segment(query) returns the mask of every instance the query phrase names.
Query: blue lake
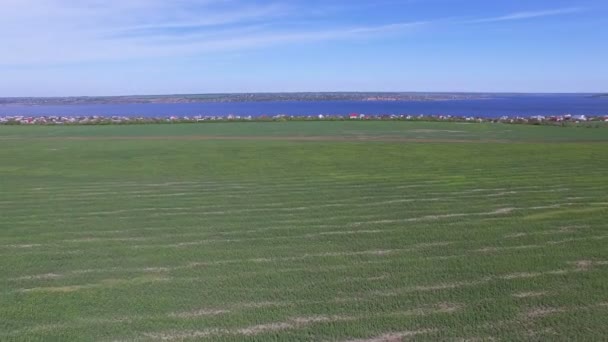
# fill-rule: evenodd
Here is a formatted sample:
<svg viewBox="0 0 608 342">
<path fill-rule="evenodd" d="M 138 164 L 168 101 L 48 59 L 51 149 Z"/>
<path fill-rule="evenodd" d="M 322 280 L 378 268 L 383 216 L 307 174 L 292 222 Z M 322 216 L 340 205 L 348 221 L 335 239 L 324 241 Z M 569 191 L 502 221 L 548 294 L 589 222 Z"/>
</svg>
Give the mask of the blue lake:
<svg viewBox="0 0 608 342">
<path fill-rule="evenodd" d="M 355 113 L 375 115 L 382 114 L 435 114 L 484 117 L 547 115 L 572 114 L 608 115 L 608 97 L 596 98 L 583 94 L 502 95 L 498 94 L 488 99 L 433 101 L 362 102 L 358 101 L 281 102 L 254 102 L 208 103 L 150 104 L 116 104 L 32 106 L 20 105 L 0 105 L 0 115 L 24 115 L 28 116 L 57 115 L 73 116 L 82 115 L 167 117 L 173 115 L 180 116 L 191 115 L 250 115 L 255 116 L 284 114 L 291 115 L 346 114 Z"/>
</svg>

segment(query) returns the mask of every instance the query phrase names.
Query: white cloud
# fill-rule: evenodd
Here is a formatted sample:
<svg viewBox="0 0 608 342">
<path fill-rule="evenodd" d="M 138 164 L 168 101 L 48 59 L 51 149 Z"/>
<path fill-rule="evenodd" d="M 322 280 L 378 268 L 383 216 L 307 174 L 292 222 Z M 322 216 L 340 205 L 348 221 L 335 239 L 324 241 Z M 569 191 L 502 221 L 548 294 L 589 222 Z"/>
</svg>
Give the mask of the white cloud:
<svg viewBox="0 0 608 342">
<path fill-rule="evenodd" d="M 313 28 L 290 24 L 290 20 L 296 17 L 300 18 L 303 12 L 294 1 L 286 3 L 279 0 L 267 0 L 255 5 L 242 0 L 0 0 L 0 40 L 3 49 L 0 55 L 0 66 L 39 66 L 58 64 L 181 56 L 229 50 L 247 49 L 282 44 L 352 39 L 368 39 L 379 36 L 409 32 L 433 23 L 435 21 L 420 21 L 396 23 L 382 23 L 357 26 L 345 23 L 335 23 Z M 498 17 L 467 21 L 481 23 L 517 20 L 579 12 L 579 7 L 553 10 L 516 13 Z"/>
<path fill-rule="evenodd" d="M 290 17 L 296 9 L 276 2 L 269 2 L 255 6 L 234 0 L 115 0 L 111 1 L 93 0 L 5 0 L 0 14 L 0 31 L 4 53 L 0 54 L 0 65 L 40 65 L 178 56 L 226 50 L 233 50 L 288 43 L 360 38 L 403 31 L 422 25 L 421 22 L 353 27 L 344 25 L 310 29 L 302 28 L 297 29 L 276 21 Z"/>
<path fill-rule="evenodd" d="M 470 23 L 487 23 L 492 22 L 511 21 L 545 17 L 561 15 L 570 14 L 580 12 L 585 10 L 582 8 L 577 8 L 573 7 L 571 8 L 565 8 L 548 10 L 538 11 L 519 12 L 497 17 L 485 18 L 468 21 Z"/>
</svg>

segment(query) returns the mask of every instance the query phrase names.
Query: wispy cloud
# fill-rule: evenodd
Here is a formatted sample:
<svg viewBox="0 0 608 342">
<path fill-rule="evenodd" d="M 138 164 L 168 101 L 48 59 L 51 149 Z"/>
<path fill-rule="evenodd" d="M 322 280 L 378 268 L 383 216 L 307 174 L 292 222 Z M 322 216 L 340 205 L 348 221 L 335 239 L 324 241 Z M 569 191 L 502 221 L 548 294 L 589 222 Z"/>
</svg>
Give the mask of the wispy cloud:
<svg viewBox="0 0 608 342">
<path fill-rule="evenodd" d="M 244 0 L 2 0 L 0 12 L 0 39 L 3 49 L 0 59 L 0 65 L 37 65 L 121 60 L 186 56 L 215 52 L 257 48 L 281 44 L 291 44 L 327 41 L 374 39 L 391 35 L 402 35 L 440 23 L 450 23 L 442 20 L 385 21 L 379 20 L 358 24 L 358 20 L 316 20 L 315 14 L 308 18 L 306 4 L 298 1 L 262 0 L 255 4 Z M 461 23 L 483 23 L 511 21 L 576 13 L 585 9 L 575 7 L 531 12 L 520 12 L 494 17 L 476 19 Z M 328 1 L 326 12 L 336 11 Z M 322 13 L 324 8 L 313 6 Z M 351 6 L 361 6 L 360 2 Z"/>
<path fill-rule="evenodd" d="M 564 8 L 547 10 L 535 11 L 519 12 L 501 16 L 485 18 L 471 20 L 466 22 L 471 23 L 486 23 L 495 22 L 512 21 L 529 19 L 547 17 L 563 15 L 576 13 L 584 11 L 586 9 L 579 7 L 572 7 L 568 8 Z"/>
<path fill-rule="evenodd" d="M 265 0 L 255 5 L 241 0 L 119 0 L 112 1 L 90 0 L 4 0 L 3 9 L 0 13 L 0 32 L 12 32 L 1 39 L 7 52 L 0 55 L 0 65 L 50 64 L 183 56 L 227 50 L 248 49 L 273 45 L 352 39 L 368 39 L 378 36 L 405 32 L 421 26 L 427 22 L 380 23 L 375 25 L 355 25 L 347 23 L 321 23 L 317 25 L 296 25 L 301 16 L 296 5 L 276 2 L 278 0 Z"/>
<path fill-rule="evenodd" d="M 247 22 L 266 21 L 272 19 L 279 18 L 288 14 L 290 9 L 286 6 L 281 4 L 270 4 L 263 6 L 242 7 L 232 11 L 220 11 L 195 18 L 180 18 L 161 21 L 117 28 L 116 31 L 128 32 L 135 31 L 157 31 L 165 29 L 191 29 L 218 26 Z"/>
</svg>

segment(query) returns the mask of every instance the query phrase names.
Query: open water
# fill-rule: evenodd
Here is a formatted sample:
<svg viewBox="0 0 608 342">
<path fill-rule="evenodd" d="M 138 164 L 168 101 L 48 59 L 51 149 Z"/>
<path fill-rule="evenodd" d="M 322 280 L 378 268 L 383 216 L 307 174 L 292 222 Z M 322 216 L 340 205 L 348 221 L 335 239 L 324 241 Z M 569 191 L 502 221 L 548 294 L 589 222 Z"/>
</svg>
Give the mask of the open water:
<svg viewBox="0 0 608 342">
<path fill-rule="evenodd" d="M 560 115 L 565 114 L 608 115 L 608 97 L 593 97 L 587 94 L 530 94 L 520 95 L 498 94 L 486 99 L 451 100 L 443 101 L 385 101 L 373 102 L 351 101 L 285 102 L 253 102 L 207 103 L 145 104 L 114 104 L 29 106 L 25 105 L 0 105 L 0 115 L 20 115 L 31 116 L 54 115 L 76 116 L 83 115 L 165 117 L 174 115 L 179 116 L 210 115 L 227 116 L 225 115 L 255 116 L 284 114 L 289 115 L 313 115 L 326 114 L 345 115 L 353 113 L 374 115 L 387 114 L 410 114 L 470 116 L 490 118 L 504 116 Z"/>
</svg>

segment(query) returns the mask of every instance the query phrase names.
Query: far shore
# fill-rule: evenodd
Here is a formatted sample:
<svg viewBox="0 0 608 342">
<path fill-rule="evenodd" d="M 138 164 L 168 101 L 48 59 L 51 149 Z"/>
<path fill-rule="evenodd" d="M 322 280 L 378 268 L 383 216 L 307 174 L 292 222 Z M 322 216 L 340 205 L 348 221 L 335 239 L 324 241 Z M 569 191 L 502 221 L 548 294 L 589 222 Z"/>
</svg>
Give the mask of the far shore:
<svg viewBox="0 0 608 342">
<path fill-rule="evenodd" d="M 8 116 L 0 116 L 0 125 L 119 125 L 142 124 L 166 124 L 189 123 L 234 122 L 277 122 L 300 121 L 407 121 L 440 122 L 485 123 L 544 125 L 571 126 L 576 125 L 588 127 L 608 127 L 608 115 L 599 116 L 575 115 L 558 115 L 552 116 L 536 115 L 527 117 L 517 116 L 503 116 L 499 118 L 486 118 L 470 116 L 435 115 L 410 115 L 400 114 L 373 115 L 353 114 L 346 115 L 313 115 L 303 116 L 285 115 L 263 116 L 239 116 L 235 115 L 219 116 L 178 116 L 156 117 L 104 116 L 25 116 L 18 115 Z"/>
</svg>

